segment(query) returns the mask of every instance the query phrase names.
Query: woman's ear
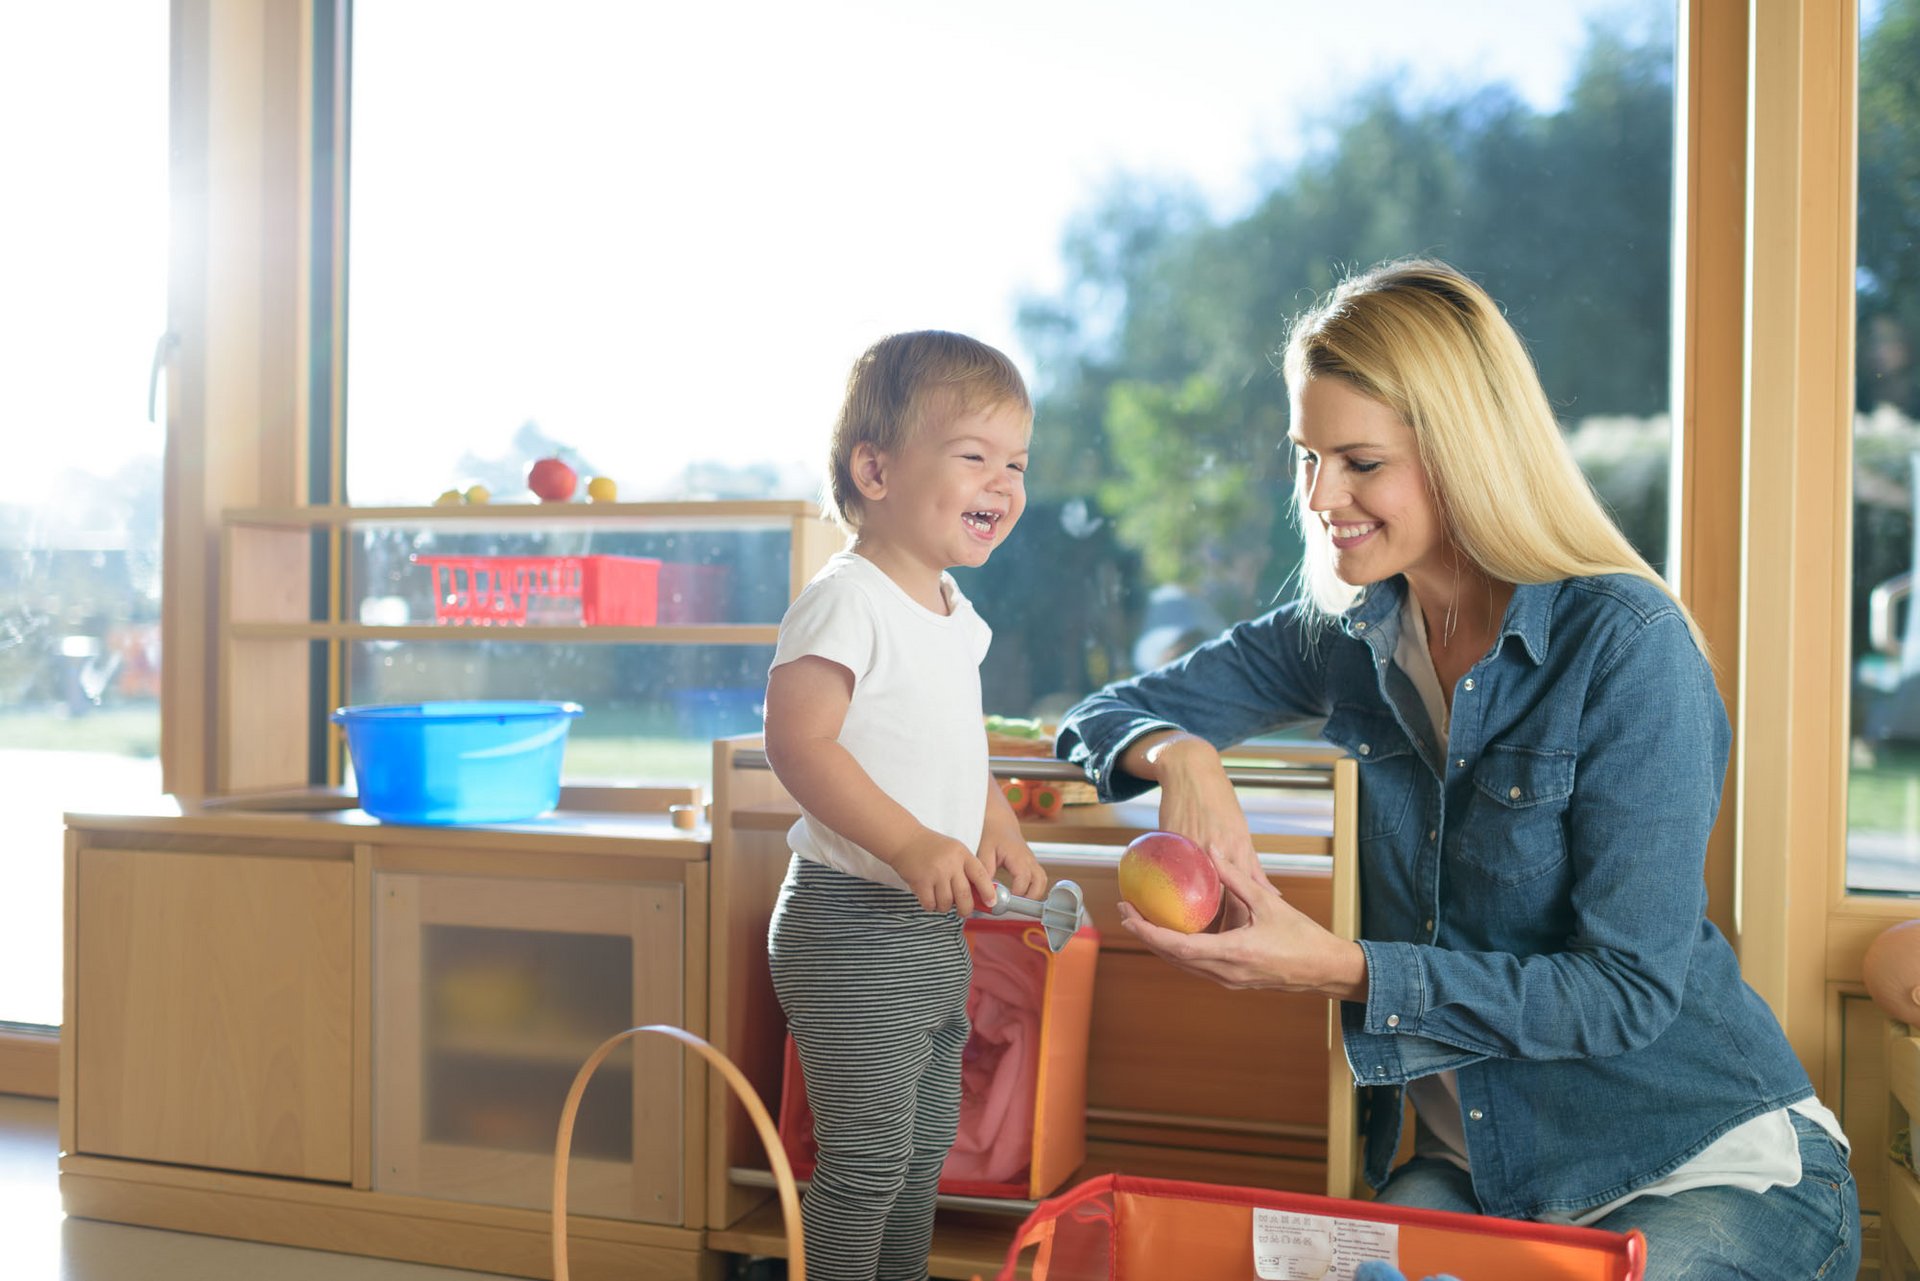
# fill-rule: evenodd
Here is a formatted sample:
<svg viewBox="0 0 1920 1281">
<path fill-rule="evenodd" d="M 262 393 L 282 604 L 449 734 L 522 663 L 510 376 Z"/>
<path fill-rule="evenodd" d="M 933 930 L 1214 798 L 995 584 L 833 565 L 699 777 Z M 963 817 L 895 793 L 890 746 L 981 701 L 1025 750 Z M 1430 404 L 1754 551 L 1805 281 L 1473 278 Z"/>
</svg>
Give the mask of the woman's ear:
<svg viewBox="0 0 1920 1281">
<path fill-rule="evenodd" d="M 856 488 L 865 500 L 878 501 L 884 498 L 886 492 L 887 460 L 885 455 L 869 443 L 863 442 L 854 446 L 849 462 L 849 469 Z"/>
</svg>

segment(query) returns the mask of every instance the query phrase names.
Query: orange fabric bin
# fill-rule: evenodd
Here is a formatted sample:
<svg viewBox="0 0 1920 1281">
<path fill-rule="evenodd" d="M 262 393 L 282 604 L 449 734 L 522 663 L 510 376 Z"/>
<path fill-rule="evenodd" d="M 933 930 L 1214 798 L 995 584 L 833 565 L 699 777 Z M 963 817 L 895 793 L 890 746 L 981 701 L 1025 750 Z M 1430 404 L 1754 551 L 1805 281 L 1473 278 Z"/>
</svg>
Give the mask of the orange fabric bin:
<svg viewBox="0 0 1920 1281">
<path fill-rule="evenodd" d="M 964 927 L 975 960 L 975 985 L 968 1005 L 976 1028 L 968 1052 L 972 1056 L 984 1034 L 978 1014 L 984 966 L 996 963 L 1015 964 L 1026 981 L 1022 997 L 1039 1010 L 1039 1033 L 1021 1063 L 1005 1067 L 1033 1080 L 1031 1097 L 1020 1101 L 1030 1109 L 1031 1139 L 1022 1173 L 1003 1179 L 954 1178 L 952 1160 L 938 1187 L 942 1194 L 1034 1200 L 1062 1186 L 1085 1161 L 1086 1063 L 1099 933 L 1090 926 L 1081 928 L 1057 955 L 1047 950 L 1044 931 L 1032 921 L 971 916 Z M 793 1039 L 787 1036 L 778 1128 L 785 1152 L 797 1178 L 810 1178 L 817 1156 L 802 1070 Z M 960 1126 L 963 1139 L 978 1125 L 984 1101 L 970 1090 L 962 1095 Z"/>
<path fill-rule="evenodd" d="M 1410 1279 L 1446 1273 L 1466 1281 L 1638 1281 L 1645 1273 L 1646 1243 L 1642 1234 L 1534 1223 L 1291 1193 L 1106 1174 L 1044 1202 L 1022 1223 L 997 1281 L 1014 1281 L 1024 1253 L 1035 1248 L 1030 1281 L 1109 1281 L 1176 1277 L 1186 1281 L 1236 1281 L 1263 1276 L 1348 1276 L 1363 1259 L 1385 1257 Z M 1342 1251 L 1324 1273 L 1315 1261 L 1323 1239 Z M 1256 1228 L 1266 1228 L 1259 1250 L 1269 1254 L 1262 1269 L 1256 1267 Z"/>
</svg>

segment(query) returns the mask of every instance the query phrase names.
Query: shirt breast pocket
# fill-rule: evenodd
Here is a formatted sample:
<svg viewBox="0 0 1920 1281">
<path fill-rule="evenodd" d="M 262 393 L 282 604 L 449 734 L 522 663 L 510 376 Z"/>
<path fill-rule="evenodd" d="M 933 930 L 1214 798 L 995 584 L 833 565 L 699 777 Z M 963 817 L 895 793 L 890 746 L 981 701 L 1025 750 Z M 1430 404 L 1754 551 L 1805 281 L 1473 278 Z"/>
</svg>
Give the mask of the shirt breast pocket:
<svg viewBox="0 0 1920 1281">
<path fill-rule="evenodd" d="M 1417 771 L 1423 767 L 1403 731 L 1391 716 L 1374 710 L 1344 705 L 1335 707 L 1322 732 L 1324 739 L 1344 749 L 1359 765 L 1357 837 L 1363 843 L 1396 836 L 1408 820 Z"/>
<path fill-rule="evenodd" d="M 1575 758 L 1572 752 L 1492 744 L 1482 755 L 1473 778 L 1474 790 L 1458 846 L 1460 862 L 1495 885 L 1516 886 L 1543 876 L 1566 862 L 1565 818 L 1574 785 Z"/>
</svg>

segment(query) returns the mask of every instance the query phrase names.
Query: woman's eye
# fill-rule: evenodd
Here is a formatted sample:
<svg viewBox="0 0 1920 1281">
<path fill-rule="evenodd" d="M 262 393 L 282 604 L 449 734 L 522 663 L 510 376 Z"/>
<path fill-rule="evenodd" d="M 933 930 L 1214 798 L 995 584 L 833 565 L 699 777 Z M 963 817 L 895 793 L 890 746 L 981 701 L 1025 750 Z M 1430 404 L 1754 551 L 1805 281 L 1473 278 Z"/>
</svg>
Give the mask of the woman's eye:
<svg viewBox="0 0 1920 1281">
<path fill-rule="evenodd" d="M 1377 461 L 1350 460 L 1349 465 L 1352 470 L 1361 474 L 1367 474 L 1378 470 L 1382 464 Z"/>
</svg>

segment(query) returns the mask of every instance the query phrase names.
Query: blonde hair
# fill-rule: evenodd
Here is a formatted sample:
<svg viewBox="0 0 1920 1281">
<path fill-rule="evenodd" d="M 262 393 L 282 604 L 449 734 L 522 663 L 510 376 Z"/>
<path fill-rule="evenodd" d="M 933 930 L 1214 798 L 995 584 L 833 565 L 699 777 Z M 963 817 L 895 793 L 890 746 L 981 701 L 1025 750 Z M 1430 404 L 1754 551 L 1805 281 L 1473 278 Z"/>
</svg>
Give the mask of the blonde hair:
<svg viewBox="0 0 1920 1281">
<path fill-rule="evenodd" d="M 1487 293 L 1453 266 L 1434 260 L 1411 259 L 1387 263 L 1343 282 L 1322 302 L 1293 321 L 1284 354 L 1284 377 L 1295 395 L 1313 377 L 1336 377 L 1391 409 L 1412 429 L 1426 477 L 1452 538 L 1466 556 L 1494 579 L 1517 584 L 1617 573 L 1643 578 L 1673 599 L 1702 653 L 1706 647 L 1697 623 L 1664 580 L 1631 545 L 1605 511 L 1569 450 L 1529 357 L 1518 335 Z M 1295 512 L 1306 546 L 1301 596 L 1326 615 L 1340 614 L 1357 602 L 1361 591 L 1334 577 L 1327 534 L 1296 495 Z M 1497 486 L 1484 479 L 1490 470 L 1502 479 Z"/>
<path fill-rule="evenodd" d="M 935 418 L 948 419 L 996 406 L 1011 405 L 1030 415 L 1033 408 L 1023 379 L 1011 360 L 994 347 L 957 333 L 931 330 L 892 334 L 875 343 L 855 361 L 848 378 L 845 396 L 831 436 L 826 514 L 850 531 L 858 529 L 863 501 L 852 475 L 851 462 L 855 447 L 864 443 L 883 453 L 894 451 Z"/>
</svg>

